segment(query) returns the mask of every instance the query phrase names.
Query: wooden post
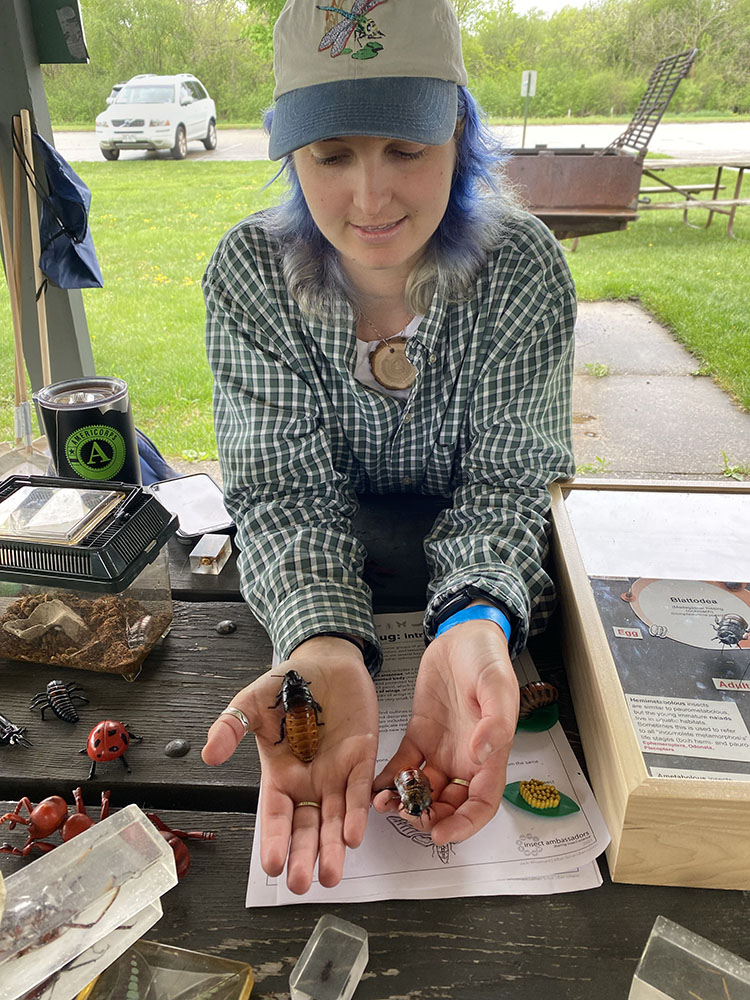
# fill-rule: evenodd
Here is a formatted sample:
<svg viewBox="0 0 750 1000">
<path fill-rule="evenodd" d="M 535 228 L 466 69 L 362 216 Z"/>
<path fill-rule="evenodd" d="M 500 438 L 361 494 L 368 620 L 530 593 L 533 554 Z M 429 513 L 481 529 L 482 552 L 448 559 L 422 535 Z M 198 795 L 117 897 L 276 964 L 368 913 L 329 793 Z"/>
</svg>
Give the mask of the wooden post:
<svg viewBox="0 0 750 1000">
<path fill-rule="evenodd" d="M 0 63 L 2 67 L 3 85 L 0 89 L 0 158 L 5 178 L 13 177 L 11 120 L 23 108 L 30 109 L 33 128 L 51 143 L 53 138 L 40 64 L 38 59 L 28 0 L 1 0 L 0 5 Z M 95 374 L 95 370 L 82 298 L 80 290 L 64 290 L 49 286 L 47 294 L 47 305 L 50 322 L 50 376 L 53 381 Z M 21 303 L 24 354 L 33 389 L 41 388 L 44 380 L 38 333 L 30 229 L 27 213 L 22 213 L 21 226 L 22 246 Z M 6 187 L 6 204 L 9 215 L 14 215 L 10 202 L 13 193 Z"/>
<path fill-rule="evenodd" d="M 27 201 L 32 253 L 32 271 L 34 278 L 40 359 L 43 385 L 48 385 L 52 383 L 46 308 L 46 297 L 47 285 L 38 264 L 41 254 L 41 246 L 39 228 L 39 214 L 34 179 L 27 174 L 26 179 Z M 30 115 L 28 110 L 24 108 L 20 113 L 25 161 L 31 165 L 34 161 L 34 150 Z"/>
</svg>

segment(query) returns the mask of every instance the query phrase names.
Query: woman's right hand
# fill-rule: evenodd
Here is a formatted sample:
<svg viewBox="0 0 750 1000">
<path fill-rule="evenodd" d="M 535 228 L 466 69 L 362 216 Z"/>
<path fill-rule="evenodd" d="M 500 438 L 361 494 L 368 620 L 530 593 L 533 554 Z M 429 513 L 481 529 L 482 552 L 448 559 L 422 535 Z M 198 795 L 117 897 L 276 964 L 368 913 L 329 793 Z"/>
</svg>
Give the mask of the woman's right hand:
<svg viewBox="0 0 750 1000">
<path fill-rule="evenodd" d="M 287 885 L 292 892 L 302 894 L 310 888 L 317 859 L 319 882 L 326 887 L 336 886 L 342 877 L 346 848 L 357 848 L 362 841 L 368 817 L 378 741 L 378 708 L 374 684 L 355 646 L 346 640 L 318 635 L 297 646 L 287 661 L 272 669 L 237 694 L 230 703 L 244 713 L 256 738 L 262 769 L 263 787 L 261 807 L 261 865 L 269 876 L 279 876 L 287 862 Z M 313 698 L 322 706 L 319 751 L 312 763 L 301 762 L 292 752 L 286 739 L 278 742 L 283 709 L 274 707 L 285 671 L 295 669 L 308 683 Z M 220 765 L 232 755 L 244 734 L 242 723 L 232 715 L 221 714 L 211 727 L 201 756 L 208 765 Z M 317 802 L 321 808 L 298 803 Z"/>
</svg>

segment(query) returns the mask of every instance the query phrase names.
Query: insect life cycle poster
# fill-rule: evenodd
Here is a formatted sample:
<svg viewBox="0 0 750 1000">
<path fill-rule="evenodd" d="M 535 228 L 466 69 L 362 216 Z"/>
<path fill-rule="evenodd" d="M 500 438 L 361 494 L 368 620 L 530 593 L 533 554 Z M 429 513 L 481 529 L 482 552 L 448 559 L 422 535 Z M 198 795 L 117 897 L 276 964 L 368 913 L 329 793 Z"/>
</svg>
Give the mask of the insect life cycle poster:
<svg viewBox="0 0 750 1000">
<path fill-rule="evenodd" d="M 750 781 L 750 593 L 747 583 L 639 578 L 590 578 L 595 599 L 647 768 L 652 777 L 699 777 Z"/>
<path fill-rule="evenodd" d="M 573 491 L 567 496 L 566 505 L 638 740 L 650 776 L 750 781 L 750 531 L 750 495 L 743 494 Z"/>
<path fill-rule="evenodd" d="M 382 815 L 371 809 L 364 842 L 357 851 L 348 851 L 342 882 L 334 888 L 322 888 L 315 877 L 311 889 L 301 898 L 286 889 L 286 872 L 276 879 L 265 875 L 260 864 L 259 849 L 260 807 L 253 846 L 246 902 L 246 907 L 313 902 L 362 902 L 368 900 L 406 898 L 446 898 L 472 895 L 543 894 L 599 887 L 602 881 L 595 858 L 605 850 L 610 838 L 596 801 L 559 723 L 544 732 L 517 731 L 506 776 L 509 783 L 534 777 L 552 783 L 580 807 L 576 814 L 558 817 L 530 813 L 503 800 L 496 816 L 478 833 L 463 843 L 435 846 L 427 830 L 421 831 L 399 815 Z M 375 773 L 379 773 L 397 749 L 411 713 L 412 695 L 424 646 L 421 612 L 398 615 L 375 615 L 375 620 L 384 649 L 384 666 L 376 682 L 380 711 L 380 740 Z M 524 652 L 514 663 L 520 685 L 539 679 L 531 658 Z"/>
</svg>

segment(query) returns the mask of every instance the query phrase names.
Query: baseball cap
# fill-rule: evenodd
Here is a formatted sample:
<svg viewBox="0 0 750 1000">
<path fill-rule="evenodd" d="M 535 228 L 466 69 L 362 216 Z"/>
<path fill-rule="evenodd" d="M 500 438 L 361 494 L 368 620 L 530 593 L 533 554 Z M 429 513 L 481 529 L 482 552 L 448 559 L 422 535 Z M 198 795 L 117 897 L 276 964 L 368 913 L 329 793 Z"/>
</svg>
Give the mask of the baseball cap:
<svg viewBox="0 0 750 1000">
<path fill-rule="evenodd" d="M 469 83 L 462 58 L 460 30 L 450 0 L 330 0 L 320 3 L 315 0 L 287 0 L 274 28 L 275 105 L 269 147 L 269 158 L 276 160 L 311 142 L 342 135 L 372 135 L 437 145 L 447 142 L 454 133 L 457 111 L 457 86 Z"/>
</svg>

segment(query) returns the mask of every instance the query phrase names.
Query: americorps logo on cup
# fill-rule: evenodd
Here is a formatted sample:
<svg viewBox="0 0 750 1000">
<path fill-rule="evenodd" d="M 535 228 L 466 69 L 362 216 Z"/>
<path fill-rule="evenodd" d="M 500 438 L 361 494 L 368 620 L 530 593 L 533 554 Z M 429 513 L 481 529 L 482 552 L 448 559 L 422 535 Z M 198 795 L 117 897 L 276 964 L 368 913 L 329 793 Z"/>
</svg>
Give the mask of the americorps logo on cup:
<svg viewBox="0 0 750 1000">
<path fill-rule="evenodd" d="M 124 465 L 126 454 L 126 444 L 123 435 L 111 426 L 96 424 L 82 427 L 70 434 L 65 443 L 65 455 L 72 469 L 82 478 L 92 480 L 105 480 L 114 478 Z"/>
</svg>

